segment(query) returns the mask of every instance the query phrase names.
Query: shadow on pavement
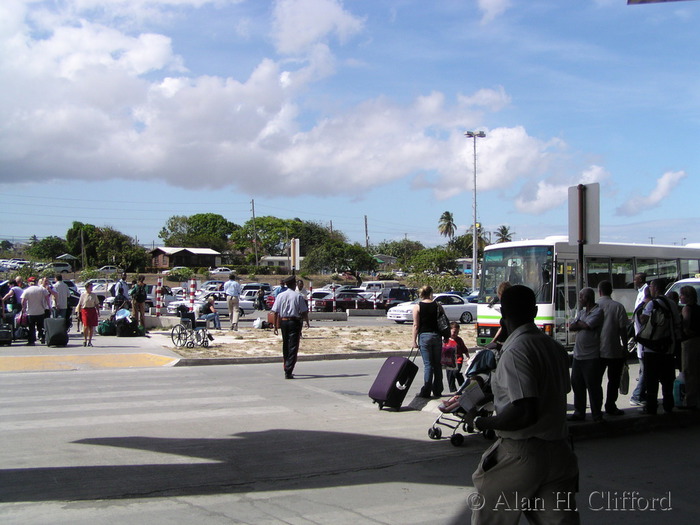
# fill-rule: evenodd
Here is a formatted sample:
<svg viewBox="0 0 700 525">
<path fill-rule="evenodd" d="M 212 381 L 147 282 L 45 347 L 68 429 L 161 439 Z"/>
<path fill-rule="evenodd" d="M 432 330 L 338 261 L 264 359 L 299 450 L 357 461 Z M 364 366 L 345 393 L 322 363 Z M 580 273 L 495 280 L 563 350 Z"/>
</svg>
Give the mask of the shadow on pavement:
<svg viewBox="0 0 700 525">
<path fill-rule="evenodd" d="M 314 488 L 394 482 L 455 485 L 455 478 L 443 475 L 437 476 L 422 462 L 453 457 L 459 462 L 461 472 L 472 472 L 480 453 L 488 446 L 482 439 L 468 439 L 464 448 L 454 448 L 447 441 L 435 442 L 337 432 L 280 429 L 237 434 L 227 439 L 128 437 L 91 438 L 73 442 L 78 444 L 132 449 L 179 456 L 181 463 L 5 469 L 0 471 L 1 502 L 142 498 L 187 495 L 222 494 L 263 490 L 269 483 L 274 490 Z M 205 462 L 182 462 L 183 457 L 196 458 Z M 464 477 L 463 483 L 470 483 L 468 475 Z"/>
</svg>

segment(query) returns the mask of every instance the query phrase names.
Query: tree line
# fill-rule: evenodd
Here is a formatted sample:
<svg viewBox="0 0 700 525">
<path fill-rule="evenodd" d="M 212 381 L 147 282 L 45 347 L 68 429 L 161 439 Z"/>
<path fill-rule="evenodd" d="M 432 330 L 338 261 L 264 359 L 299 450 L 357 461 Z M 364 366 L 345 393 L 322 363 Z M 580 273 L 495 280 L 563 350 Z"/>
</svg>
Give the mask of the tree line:
<svg viewBox="0 0 700 525">
<path fill-rule="evenodd" d="M 169 218 L 158 234 L 165 247 L 210 248 L 222 253 L 222 263 L 229 265 L 254 265 L 261 256 L 287 256 L 291 238 L 299 238 L 304 272 L 328 271 L 347 274 L 357 278 L 363 272 L 376 271 L 380 265 L 376 255 L 396 257 L 396 269 L 414 272 L 441 273 L 455 271 L 457 258 L 471 256 L 473 231 L 455 237 L 457 229 L 451 212 L 444 212 L 438 220 L 438 232 L 449 239 L 445 245 L 427 249 L 421 242 L 411 240 L 385 241 L 366 247 L 356 243 L 350 243 L 342 232 L 328 228 L 319 222 L 264 216 L 249 220 L 240 226 L 218 214 L 205 213 L 188 216 L 176 215 Z M 37 260 L 52 260 L 65 253 L 72 254 L 89 267 L 113 264 L 129 271 L 142 271 L 151 265 L 150 253 L 135 239 L 110 227 L 100 227 L 75 221 L 67 231 L 65 238 L 54 236 L 39 239 L 35 236 L 31 238 L 25 252 L 28 257 Z M 514 234 L 508 226 L 500 226 L 495 233 L 495 242 L 509 242 Z M 491 242 L 480 228 L 476 235 L 479 253 Z M 13 247 L 3 240 L 3 252 L 9 251 Z"/>
</svg>

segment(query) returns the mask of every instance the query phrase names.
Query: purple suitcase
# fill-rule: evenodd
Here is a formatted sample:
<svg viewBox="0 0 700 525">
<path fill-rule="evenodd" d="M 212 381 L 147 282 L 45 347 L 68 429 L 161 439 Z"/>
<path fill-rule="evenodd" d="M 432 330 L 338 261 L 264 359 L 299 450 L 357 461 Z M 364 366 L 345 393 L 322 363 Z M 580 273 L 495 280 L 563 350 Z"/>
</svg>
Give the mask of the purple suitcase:
<svg viewBox="0 0 700 525">
<path fill-rule="evenodd" d="M 385 406 L 397 409 L 400 409 L 403 401 L 418 371 L 418 367 L 414 362 L 415 358 L 411 359 L 409 354 L 409 358 L 401 357 L 390 357 L 386 359 L 379 372 L 369 392 L 369 396 L 374 402 L 378 404 L 380 410 Z"/>
</svg>

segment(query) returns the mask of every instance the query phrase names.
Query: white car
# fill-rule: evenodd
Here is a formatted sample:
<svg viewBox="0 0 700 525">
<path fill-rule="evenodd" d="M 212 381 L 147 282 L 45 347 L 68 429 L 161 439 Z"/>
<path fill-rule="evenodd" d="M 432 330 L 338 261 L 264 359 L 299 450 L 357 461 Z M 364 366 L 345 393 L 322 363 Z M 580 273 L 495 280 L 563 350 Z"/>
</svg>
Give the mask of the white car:
<svg viewBox="0 0 700 525">
<path fill-rule="evenodd" d="M 212 270 L 209 272 L 211 275 L 215 275 L 228 274 L 234 273 L 232 270 L 227 267 L 219 267 Z"/>
<path fill-rule="evenodd" d="M 700 278 L 685 278 L 677 281 L 670 285 L 666 292 L 674 291 L 680 295 L 680 291 L 681 287 L 686 286 L 690 286 L 696 289 L 697 294 L 698 292 L 698 297 L 700 297 Z"/>
<path fill-rule="evenodd" d="M 461 296 L 454 294 L 437 294 L 434 298 L 436 302 L 442 305 L 448 318 L 451 322 L 456 321 L 464 324 L 473 322 L 476 318 L 477 304 L 468 302 Z M 413 306 L 418 302 L 416 301 L 402 303 L 387 310 L 387 319 L 392 320 L 400 324 L 413 321 Z"/>
<path fill-rule="evenodd" d="M 194 305 L 195 311 L 198 315 L 202 306 L 212 294 L 215 298 L 215 308 L 218 314 L 228 316 L 228 303 L 224 292 L 208 292 L 195 299 Z M 239 302 L 239 308 L 244 315 L 251 313 L 255 310 L 253 300 L 242 298 Z M 189 308 L 191 302 L 187 299 L 170 302 L 167 307 L 168 314 L 176 315 L 178 306 L 184 305 Z"/>
<path fill-rule="evenodd" d="M 99 273 L 106 274 L 117 274 L 117 273 L 121 274 L 122 270 L 116 266 L 108 265 L 107 266 L 103 266 L 97 270 Z"/>
<path fill-rule="evenodd" d="M 169 269 L 165 270 L 164 269 L 161 273 L 164 275 L 168 275 L 172 272 L 176 272 L 180 270 L 187 270 L 188 268 L 184 266 L 176 266 Z"/>
</svg>

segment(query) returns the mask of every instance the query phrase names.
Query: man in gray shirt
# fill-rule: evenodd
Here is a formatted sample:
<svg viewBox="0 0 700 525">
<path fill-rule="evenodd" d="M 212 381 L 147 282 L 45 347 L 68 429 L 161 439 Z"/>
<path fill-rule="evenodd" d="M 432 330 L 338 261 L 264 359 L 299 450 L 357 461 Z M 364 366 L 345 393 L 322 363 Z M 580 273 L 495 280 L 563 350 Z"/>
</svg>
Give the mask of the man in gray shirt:
<svg viewBox="0 0 700 525">
<path fill-rule="evenodd" d="M 551 337 L 543 333 L 534 323 L 537 310 L 535 293 L 525 286 L 517 285 L 504 291 L 501 300 L 501 311 L 509 336 L 504 344 L 502 354 L 491 381 L 497 415 L 471 418 L 474 427 L 480 430 L 494 430 L 499 439 L 483 455 L 473 476 L 473 483 L 477 493 L 466 498 L 472 511 L 472 524 L 518 523 L 522 512 L 531 523 L 579 524 L 580 520 L 576 507 L 575 494 L 578 484 L 578 470 L 577 459 L 568 442 L 568 430 L 566 420 L 567 393 L 570 389 L 567 352 Z M 523 501 L 538 502 L 532 505 L 523 505 Z"/>
<path fill-rule="evenodd" d="M 54 317 L 58 318 L 67 319 L 68 298 L 70 294 L 70 290 L 66 283 L 63 282 L 63 278 L 61 274 L 57 274 L 55 277 L 54 292 L 55 292 L 54 299 L 55 308 L 54 313 Z"/>
<path fill-rule="evenodd" d="M 600 282 L 598 286 L 599 297 L 598 306 L 603 311 L 604 317 L 600 338 L 601 374 L 607 369 L 607 385 L 605 403 L 605 414 L 619 416 L 625 413 L 616 406 L 622 372 L 626 359 L 628 337 L 627 330 L 629 323 L 625 306 L 611 298 L 613 287 L 610 281 L 605 280 Z"/>
<path fill-rule="evenodd" d="M 602 421 L 602 403 L 603 399 L 600 351 L 600 334 L 604 318 L 602 309 L 595 303 L 595 291 L 591 288 L 583 288 L 579 293 L 579 302 L 581 309 L 575 320 L 569 327 L 570 331 L 578 332 L 575 342 L 571 372 L 571 380 L 574 397 L 574 413 L 569 417 L 569 421 L 584 421 L 586 412 L 586 393 L 589 396 L 592 416 L 594 421 Z"/>
</svg>

